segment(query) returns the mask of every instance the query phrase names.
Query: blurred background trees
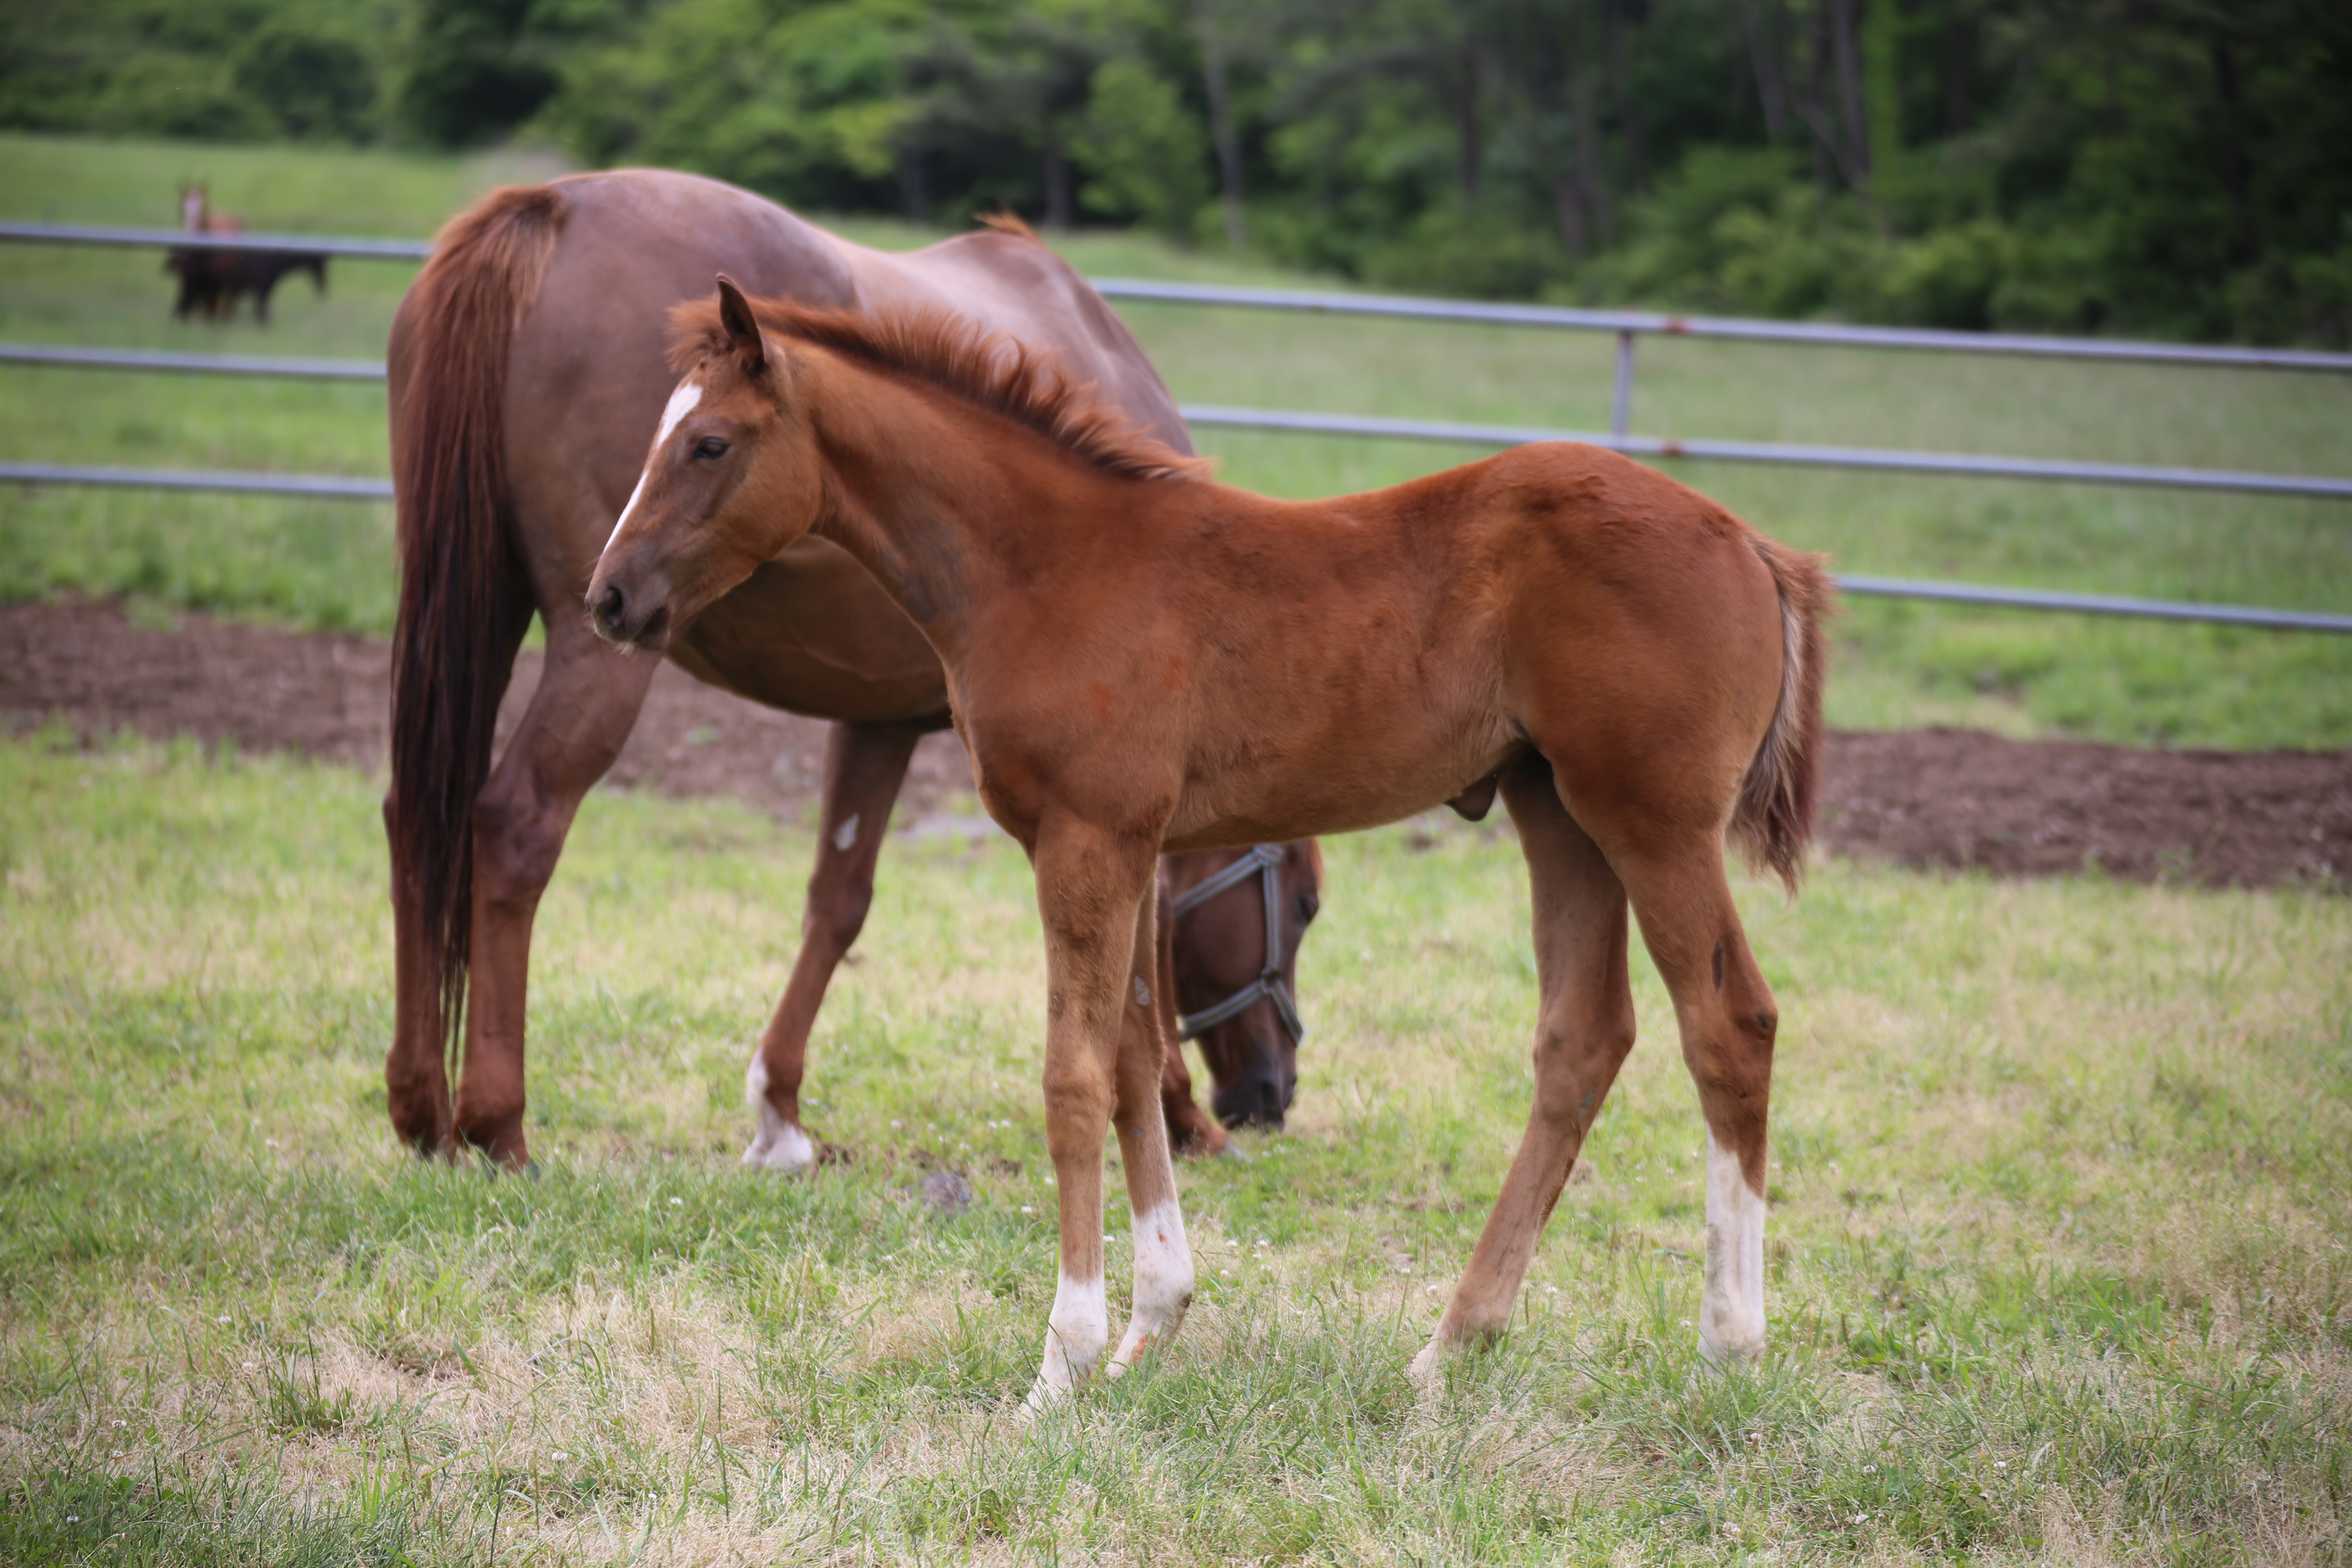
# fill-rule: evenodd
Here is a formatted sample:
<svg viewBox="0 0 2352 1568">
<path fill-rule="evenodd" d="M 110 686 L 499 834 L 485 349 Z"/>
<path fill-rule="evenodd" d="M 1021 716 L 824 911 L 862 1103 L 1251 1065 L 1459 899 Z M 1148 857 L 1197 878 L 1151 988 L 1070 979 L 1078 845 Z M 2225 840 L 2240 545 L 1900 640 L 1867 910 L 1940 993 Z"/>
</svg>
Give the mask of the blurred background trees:
<svg viewBox="0 0 2352 1568">
<path fill-rule="evenodd" d="M 514 137 L 554 142 L 583 163 L 650 163 L 702 170 L 812 210 L 873 210 L 958 223 L 977 208 L 1007 205 L 1043 225 L 1140 224 L 1184 244 L 1226 247 L 1391 289 L 1934 324 L 2343 343 L 2352 335 L 2352 8 L 2336 0 L 16 0 L 0 16 L 0 123 L 20 128 L 235 140 L 320 139 L 459 147 Z"/>
</svg>

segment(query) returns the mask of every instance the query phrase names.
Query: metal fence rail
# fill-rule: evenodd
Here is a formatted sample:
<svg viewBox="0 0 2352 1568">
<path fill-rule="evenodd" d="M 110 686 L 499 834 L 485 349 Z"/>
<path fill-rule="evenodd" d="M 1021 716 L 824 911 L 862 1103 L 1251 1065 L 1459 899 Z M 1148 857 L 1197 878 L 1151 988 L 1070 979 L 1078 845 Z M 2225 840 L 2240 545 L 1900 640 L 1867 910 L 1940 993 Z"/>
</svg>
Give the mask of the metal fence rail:
<svg viewBox="0 0 2352 1568">
<path fill-rule="evenodd" d="M 1118 300 L 1672 337 L 2249 369 L 2352 373 L 2352 353 L 1861 326 L 1443 300 L 1345 292 L 1259 289 L 1094 278 L 1087 281 L 1107 298 Z"/>
<path fill-rule="evenodd" d="M 1516 426 L 1188 405 L 1179 410 L 1190 424 L 1215 427 L 1505 447 L 1548 440 L 1579 440 L 1641 457 L 2148 487 L 2352 500 L 2352 479 L 2179 468 L 1875 448 L 1635 436 L 1628 428 L 1640 335 L 2271 371 L 2352 374 L 2352 354 L 1865 327 L 1447 300 L 1327 291 L 1265 289 L 1095 278 L 1091 283 L 1110 300 L 1614 333 L 1617 342 L 1611 431 L 1601 434 Z M 2352 635 L 2352 616 L 1854 575 L 1837 579 L 1847 594 Z M 431 254 L 429 242 L 251 234 L 193 235 L 172 229 L 0 223 L 0 241 L 299 254 L 412 262 Z M 0 483 L 103 486 L 382 501 L 392 498 L 390 482 L 373 479 L 0 463 Z M 0 363 L 359 382 L 382 381 L 381 363 L 0 344 Z"/>
<path fill-rule="evenodd" d="M 2137 466 L 1979 455 L 1654 437 L 1459 422 L 1413 420 L 1186 404 L 1179 411 L 1190 424 L 1202 426 L 1434 442 L 1503 447 L 1544 441 L 1575 441 L 1605 447 L 1632 456 L 2050 481 L 2078 482 L 2352 500 L 2352 479 Z M 368 382 L 384 379 L 382 362 L 228 356 L 0 343 L 0 363 L 58 367 Z"/>
<path fill-rule="evenodd" d="M 2135 466 L 1961 454 L 1666 437 L 1486 425 L 1184 405 L 1179 408 L 1189 424 L 1209 426 L 1507 447 L 1546 441 L 1576 441 L 1604 447 L 1633 456 L 2023 479 L 2083 482 L 2352 500 L 2352 479 Z"/>
<path fill-rule="evenodd" d="M 389 479 L 245 471 L 175 470 L 0 462 L 0 483 L 266 494 L 289 497 L 387 501 L 394 498 Z"/>
<path fill-rule="evenodd" d="M 387 374 L 382 362 L 257 356 L 229 356 L 164 352 L 0 343 L 0 363 L 71 368 L 381 383 Z"/>
<path fill-rule="evenodd" d="M 430 241 L 254 234 L 196 234 L 172 229 L 104 226 L 63 226 L 0 221 L 0 241 L 67 244 L 96 247 L 228 250 L 261 254 L 295 254 L 403 261 L 421 260 L 432 252 Z"/>
</svg>

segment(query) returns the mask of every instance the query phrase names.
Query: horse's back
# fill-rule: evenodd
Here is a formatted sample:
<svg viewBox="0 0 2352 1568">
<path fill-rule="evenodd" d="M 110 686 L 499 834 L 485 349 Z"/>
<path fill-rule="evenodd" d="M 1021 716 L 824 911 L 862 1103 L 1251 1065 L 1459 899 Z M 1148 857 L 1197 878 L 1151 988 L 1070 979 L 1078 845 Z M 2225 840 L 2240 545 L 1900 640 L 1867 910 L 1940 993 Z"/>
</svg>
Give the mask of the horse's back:
<svg viewBox="0 0 2352 1568">
<path fill-rule="evenodd" d="M 880 252 L 828 236 L 857 278 L 860 305 L 869 310 L 934 306 L 954 310 L 1022 342 L 1053 350 L 1076 382 L 1096 385 L 1098 397 L 1182 454 L 1194 450 L 1172 396 L 1124 322 L 1070 264 L 1032 236 L 1000 232 L 977 232 L 958 236 L 910 253 Z"/>
</svg>

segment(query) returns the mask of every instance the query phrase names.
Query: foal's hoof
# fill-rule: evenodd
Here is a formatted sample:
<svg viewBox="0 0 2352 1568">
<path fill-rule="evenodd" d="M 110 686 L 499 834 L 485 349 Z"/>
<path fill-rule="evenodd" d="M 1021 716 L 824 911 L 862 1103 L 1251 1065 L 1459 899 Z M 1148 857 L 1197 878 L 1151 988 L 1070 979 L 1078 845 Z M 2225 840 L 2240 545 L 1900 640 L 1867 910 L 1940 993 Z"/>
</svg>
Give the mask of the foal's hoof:
<svg viewBox="0 0 2352 1568">
<path fill-rule="evenodd" d="M 816 1160 L 816 1148 L 802 1128 L 785 1121 L 771 1108 L 761 1105 L 758 1130 L 743 1156 L 743 1163 L 749 1167 L 789 1173 L 807 1169 Z"/>
<path fill-rule="evenodd" d="M 1413 1359 L 1408 1369 L 1408 1375 L 1417 1387 L 1425 1392 L 1434 1389 L 1442 1380 L 1445 1360 L 1454 1347 L 1433 1337 Z"/>
</svg>

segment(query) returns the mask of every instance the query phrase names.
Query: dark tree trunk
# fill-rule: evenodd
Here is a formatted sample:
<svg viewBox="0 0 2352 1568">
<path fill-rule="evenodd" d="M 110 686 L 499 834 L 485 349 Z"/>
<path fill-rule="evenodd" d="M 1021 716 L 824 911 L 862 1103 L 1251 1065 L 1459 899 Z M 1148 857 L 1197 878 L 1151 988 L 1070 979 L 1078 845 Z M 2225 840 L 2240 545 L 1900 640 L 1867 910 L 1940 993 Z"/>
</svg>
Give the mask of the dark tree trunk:
<svg viewBox="0 0 2352 1568">
<path fill-rule="evenodd" d="M 2261 254 L 2261 236 L 2253 205 L 2246 142 L 2245 110 L 2236 61 L 2227 38 L 2216 35 L 2208 46 L 2219 111 L 2217 151 L 2221 177 L 2231 205 L 2233 222 L 2232 261 L 2242 267 Z"/>
<path fill-rule="evenodd" d="M 1872 166 L 1864 99 L 1856 0 L 1828 0 L 1832 47 L 1839 94 L 1839 117 L 1843 132 L 1844 171 L 1849 181 L 1858 188 L 1867 187 Z"/>
<path fill-rule="evenodd" d="M 1216 16 L 1216 0 L 1199 0 L 1196 15 L 1202 53 L 1203 83 L 1210 112 L 1211 130 L 1219 168 L 1223 222 L 1230 248 L 1238 251 L 1245 248 L 1246 234 L 1243 167 L 1238 138 L 1231 111 L 1223 44 Z"/>
<path fill-rule="evenodd" d="M 1055 128 L 1049 121 L 1045 128 L 1043 142 L 1043 174 L 1045 187 L 1044 227 L 1051 231 L 1065 231 L 1071 226 L 1072 207 L 1069 171 L 1066 153 Z"/>
<path fill-rule="evenodd" d="M 1969 18 L 1956 13 L 1947 17 L 1942 32 L 1942 77 L 1946 135 L 1956 136 L 1968 130 L 1969 116 L 1969 81 L 1975 50 L 1974 30 Z"/>
<path fill-rule="evenodd" d="M 1479 195 L 1481 163 L 1480 86 L 1478 63 L 1474 42 L 1465 38 L 1459 53 L 1456 76 L 1457 196 L 1465 209 L 1475 205 Z"/>
<path fill-rule="evenodd" d="M 1646 186 L 1646 163 L 1643 128 L 1638 96 L 1632 89 L 1630 80 L 1635 50 L 1633 29 L 1622 25 L 1617 7 L 1622 0 L 1601 0 L 1604 26 L 1604 47 L 1615 116 L 1623 136 L 1625 151 L 1624 188 L 1637 193 Z"/>
<path fill-rule="evenodd" d="M 1827 109 L 1825 81 L 1829 74 L 1829 19 L 1825 6 L 1816 5 L 1811 13 L 1805 53 L 1806 70 L 1796 96 L 1796 110 L 1809 131 L 1813 176 L 1818 188 L 1827 194 L 1843 163 Z"/>
<path fill-rule="evenodd" d="M 1574 36 L 1574 56 L 1568 68 L 1574 132 L 1574 186 L 1583 228 L 1596 246 L 1606 247 L 1612 240 L 1612 217 L 1608 203 L 1601 151 L 1598 76 L 1602 61 L 1595 47 L 1591 3 L 1577 7 Z"/>
<path fill-rule="evenodd" d="M 908 219 L 920 224 L 928 219 L 929 203 L 927 174 L 927 160 L 923 152 L 917 150 L 902 154 L 900 163 L 902 192 Z"/>
<path fill-rule="evenodd" d="M 1786 141 L 1789 117 L 1783 68 L 1783 0 L 1739 0 L 1740 17 L 1759 96 L 1759 106 L 1769 142 L 1776 147 Z"/>
</svg>

